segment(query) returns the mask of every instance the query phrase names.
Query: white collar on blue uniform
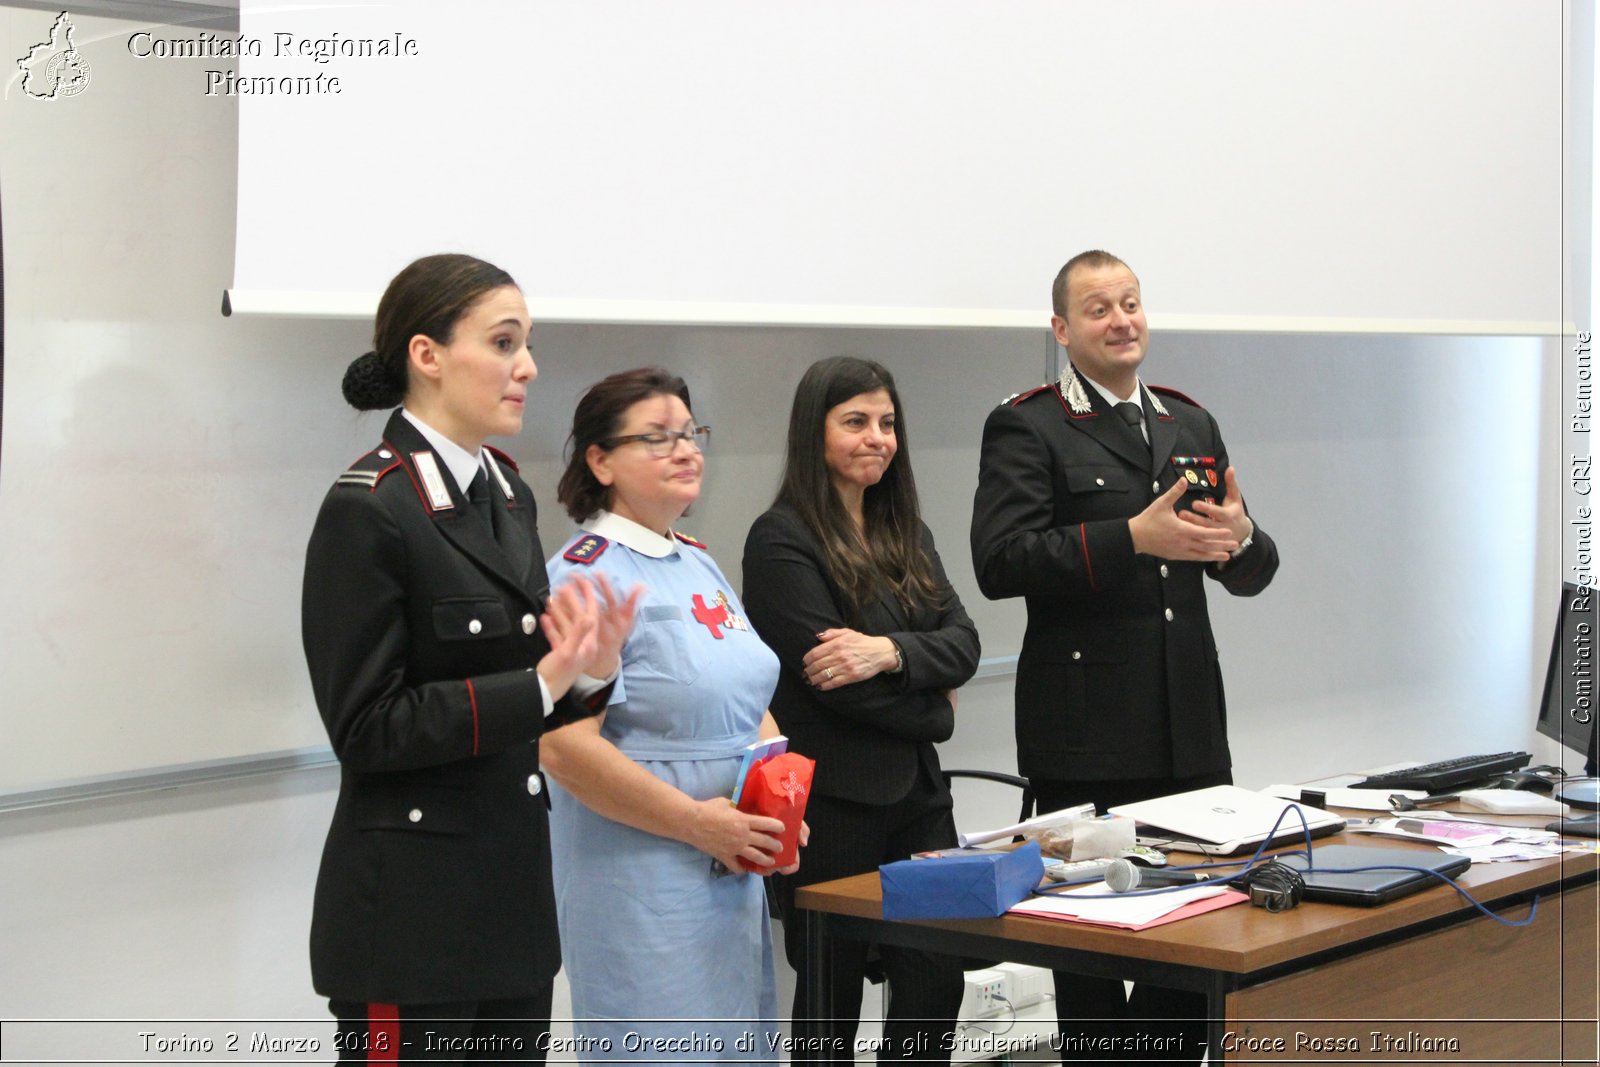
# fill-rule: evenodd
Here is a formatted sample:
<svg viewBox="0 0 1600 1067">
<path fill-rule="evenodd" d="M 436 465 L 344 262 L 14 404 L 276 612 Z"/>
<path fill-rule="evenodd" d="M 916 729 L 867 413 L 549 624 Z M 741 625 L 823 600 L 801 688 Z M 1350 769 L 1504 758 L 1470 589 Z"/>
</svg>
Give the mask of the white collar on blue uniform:
<svg viewBox="0 0 1600 1067">
<path fill-rule="evenodd" d="M 432 446 L 438 456 L 450 471 L 463 496 L 467 495 L 470 484 L 482 466 L 481 456 L 470 453 L 403 407 L 401 412 L 417 429 Z"/>
<path fill-rule="evenodd" d="M 675 540 L 661 535 L 630 519 L 602 509 L 581 524 L 583 529 L 614 542 L 619 543 L 643 555 L 653 558 L 664 558 L 677 552 L 677 544 Z"/>
</svg>

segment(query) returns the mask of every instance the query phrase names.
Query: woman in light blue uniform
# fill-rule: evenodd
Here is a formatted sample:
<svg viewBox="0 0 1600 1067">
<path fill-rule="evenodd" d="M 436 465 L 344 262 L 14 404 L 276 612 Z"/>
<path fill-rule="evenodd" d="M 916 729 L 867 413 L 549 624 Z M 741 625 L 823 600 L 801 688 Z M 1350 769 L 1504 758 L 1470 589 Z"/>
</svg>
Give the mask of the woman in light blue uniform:
<svg viewBox="0 0 1600 1067">
<path fill-rule="evenodd" d="M 617 374 L 593 386 L 579 402 L 559 499 L 582 529 L 548 565 L 552 589 L 576 576 L 606 576 L 617 589 L 646 588 L 605 715 L 546 734 L 541 757 L 552 778 L 552 852 L 562 941 L 580 1058 L 708 1062 L 727 1059 L 777 1058 L 772 945 L 762 880 L 741 872 L 740 858 L 770 875 L 780 821 L 741 813 L 729 801 L 746 746 L 779 732 L 766 706 L 778 680 L 778 660 L 749 627 L 734 590 L 703 545 L 670 529 L 699 494 L 707 429 L 695 425 L 682 379 L 654 368 Z"/>
</svg>

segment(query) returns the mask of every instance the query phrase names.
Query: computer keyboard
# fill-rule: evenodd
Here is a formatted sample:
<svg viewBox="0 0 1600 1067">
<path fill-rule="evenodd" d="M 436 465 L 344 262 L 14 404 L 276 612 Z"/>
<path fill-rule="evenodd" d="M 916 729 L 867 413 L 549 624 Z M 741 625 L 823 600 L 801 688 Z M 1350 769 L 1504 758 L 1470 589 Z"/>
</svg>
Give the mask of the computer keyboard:
<svg viewBox="0 0 1600 1067">
<path fill-rule="evenodd" d="M 1496 754 L 1468 756 L 1377 774 L 1353 785 L 1357 788 L 1399 789 L 1425 790 L 1431 793 L 1443 792 L 1470 783 L 1519 770 L 1531 761 L 1531 754 L 1524 752 L 1505 752 Z"/>
</svg>

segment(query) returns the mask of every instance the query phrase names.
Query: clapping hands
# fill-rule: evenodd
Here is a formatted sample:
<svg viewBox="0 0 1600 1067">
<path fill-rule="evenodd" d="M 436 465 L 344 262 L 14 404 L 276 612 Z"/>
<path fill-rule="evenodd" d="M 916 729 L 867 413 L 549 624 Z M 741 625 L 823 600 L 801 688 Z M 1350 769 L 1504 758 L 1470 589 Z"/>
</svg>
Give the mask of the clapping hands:
<svg viewBox="0 0 1600 1067">
<path fill-rule="evenodd" d="M 644 592 L 643 585 L 635 585 L 625 598 L 619 597 L 604 575 L 597 575 L 595 584 L 580 575 L 566 583 L 549 597 L 539 623 L 552 649 L 539 661 L 538 670 L 554 698 L 565 694 L 580 673 L 606 679 L 616 672 L 620 661 L 620 650 L 633 626 L 638 603 Z"/>
</svg>

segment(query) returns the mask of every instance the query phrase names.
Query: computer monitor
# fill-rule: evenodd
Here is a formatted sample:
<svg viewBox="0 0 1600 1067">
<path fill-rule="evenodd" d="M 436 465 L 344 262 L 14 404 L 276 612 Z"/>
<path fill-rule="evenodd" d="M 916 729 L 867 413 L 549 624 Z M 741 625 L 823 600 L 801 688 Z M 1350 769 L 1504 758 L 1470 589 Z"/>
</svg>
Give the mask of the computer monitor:
<svg viewBox="0 0 1600 1067">
<path fill-rule="evenodd" d="M 1584 774 L 1596 775 L 1596 747 L 1600 734 L 1595 728 L 1595 717 L 1600 714 L 1600 688 L 1596 688 L 1596 676 L 1600 663 L 1600 589 L 1564 582 L 1537 724 L 1538 731 L 1586 758 Z"/>
</svg>

